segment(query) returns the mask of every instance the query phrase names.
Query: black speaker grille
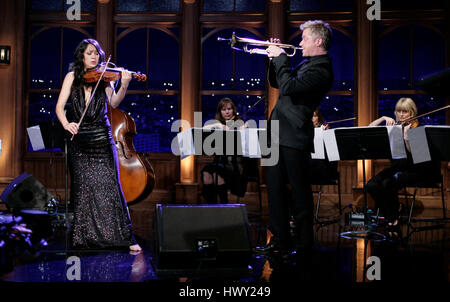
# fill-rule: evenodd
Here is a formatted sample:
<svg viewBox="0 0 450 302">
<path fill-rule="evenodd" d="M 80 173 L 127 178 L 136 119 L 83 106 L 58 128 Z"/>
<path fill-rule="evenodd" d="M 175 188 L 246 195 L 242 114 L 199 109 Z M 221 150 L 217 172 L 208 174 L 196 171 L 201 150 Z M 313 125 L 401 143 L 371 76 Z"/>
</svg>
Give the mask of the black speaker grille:
<svg viewBox="0 0 450 302">
<path fill-rule="evenodd" d="M 248 238 L 248 231 L 244 208 L 241 206 L 186 206 L 184 207 L 161 207 L 162 237 L 161 248 L 166 251 L 194 251 L 197 239 L 216 239 L 218 249 L 224 251 L 233 251 L 247 249 L 251 248 Z"/>
<path fill-rule="evenodd" d="M 8 207 L 9 208 L 14 210 L 27 209 L 45 210 L 45 207 L 48 201 L 52 199 L 52 196 L 47 190 L 36 178 L 31 175 L 25 173 L 20 176 L 11 182 L 5 190 L 2 195 L 2 201 L 3 199 Z"/>
<path fill-rule="evenodd" d="M 193 205 L 189 206 L 171 205 L 158 205 L 155 214 L 154 226 L 155 260 L 157 269 L 175 268 L 224 267 L 247 267 L 251 256 L 251 247 L 245 205 L 241 204 L 213 205 Z M 199 241 L 215 242 L 214 251 L 203 254 L 198 249 Z"/>
</svg>

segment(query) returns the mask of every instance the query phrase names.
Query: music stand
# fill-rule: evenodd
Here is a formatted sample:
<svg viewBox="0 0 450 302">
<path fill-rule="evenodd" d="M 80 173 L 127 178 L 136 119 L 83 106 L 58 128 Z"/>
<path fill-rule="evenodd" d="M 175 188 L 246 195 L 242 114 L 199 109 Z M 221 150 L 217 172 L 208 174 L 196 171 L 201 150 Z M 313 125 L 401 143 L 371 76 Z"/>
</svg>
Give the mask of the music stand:
<svg viewBox="0 0 450 302">
<path fill-rule="evenodd" d="M 334 130 L 337 146 L 339 153 L 340 160 L 362 160 L 363 174 L 364 216 L 364 227 L 366 228 L 368 223 L 367 191 L 366 184 L 365 160 L 374 159 L 392 159 L 391 153 L 390 142 L 388 132 L 386 127 L 351 127 L 349 128 L 338 128 Z M 370 232 L 373 234 L 384 237 L 384 236 L 378 233 Z M 370 233 L 366 230 L 362 233 L 366 234 Z"/>
<path fill-rule="evenodd" d="M 53 152 L 57 149 L 64 150 L 65 164 L 65 220 L 65 224 L 66 228 L 69 228 L 68 216 L 68 159 L 67 140 L 68 138 L 67 133 L 60 123 L 53 120 L 49 122 L 44 122 L 40 123 L 38 128 L 36 127 L 30 127 L 28 133 L 29 133 L 30 140 L 33 146 L 33 150 L 36 151 L 44 149 L 49 149 Z M 51 178 L 53 178 L 52 171 L 53 158 L 51 156 L 50 163 L 50 168 Z M 36 136 L 39 136 L 38 141 L 39 142 L 41 138 L 41 144 L 35 145 L 32 141 L 36 142 Z M 30 128 L 34 128 L 34 139 L 32 132 Z M 67 235 L 66 237 L 66 250 L 67 248 Z M 39 129 L 40 133 L 36 130 Z"/>
<path fill-rule="evenodd" d="M 241 133 L 236 130 L 207 129 L 201 128 L 191 128 L 194 139 L 194 145 L 196 137 L 201 137 L 202 148 L 199 150 L 195 147 L 195 155 L 242 155 Z M 218 142 L 215 138 L 211 143 L 211 148 L 214 150 L 218 148 L 219 151 L 218 154 L 214 153 L 213 154 L 205 153 L 204 146 L 205 141 L 209 136 L 214 135 L 214 132 L 218 134 L 217 138 L 222 138 Z M 229 144 L 230 138 L 232 139 L 232 144 Z M 217 146 L 216 143 L 220 143 L 220 146 Z"/>
<path fill-rule="evenodd" d="M 428 161 L 440 162 L 445 161 L 450 161 L 450 126 L 436 126 L 426 125 L 426 126 L 414 128 L 408 132 L 411 148 L 412 157 L 415 164 Z M 433 221 L 437 222 L 442 221 L 447 221 L 443 189 L 441 188 L 443 212 L 443 219 L 437 219 L 432 218 L 428 219 L 419 219 L 422 221 Z M 412 211 L 411 210 L 410 216 L 411 218 Z"/>
<path fill-rule="evenodd" d="M 425 130 L 428 144 L 432 160 L 445 161 L 450 161 L 450 126 L 424 126 Z"/>
</svg>

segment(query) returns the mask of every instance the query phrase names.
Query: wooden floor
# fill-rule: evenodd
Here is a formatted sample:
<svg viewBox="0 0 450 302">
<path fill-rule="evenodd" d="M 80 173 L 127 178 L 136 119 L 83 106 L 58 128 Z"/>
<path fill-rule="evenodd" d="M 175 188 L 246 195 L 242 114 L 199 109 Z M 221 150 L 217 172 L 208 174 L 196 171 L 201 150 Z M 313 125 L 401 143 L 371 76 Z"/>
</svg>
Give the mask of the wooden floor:
<svg viewBox="0 0 450 302">
<path fill-rule="evenodd" d="M 315 223 L 315 242 L 313 253 L 307 262 L 302 262 L 301 255 L 293 254 L 287 259 L 282 259 L 276 254 L 263 255 L 253 254 L 249 263 L 250 270 L 237 276 L 220 275 L 215 271 L 214 276 L 203 274 L 191 276 L 192 272 L 177 271 L 173 274 L 159 275 L 154 263 L 154 244 L 152 234 L 153 211 L 144 209 L 136 209 L 131 212 L 133 224 L 137 239 L 144 249 L 143 254 L 131 255 L 126 251 L 72 251 L 65 246 L 67 233 L 63 230 L 56 231 L 48 240 L 48 246 L 34 249 L 32 253 L 15 254 L 9 266 L 5 264 L 7 259 L 3 259 L 1 279 L 5 281 L 24 282 L 68 282 L 66 273 L 68 257 L 75 255 L 82 260 L 81 282 L 142 282 L 152 284 L 158 280 L 165 280 L 176 283 L 171 285 L 178 287 L 181 283 L 196 280 L 207 280 L 219 283 L 232 280 L 239 282 L 268 282 L 272 285 L 279 284 L 285 281 L 323 281 L 351 283 L 358 282 L 371 282 L 368 272 L 368 259 L 374 255 L 381 263 L 381 280 L 396 282 L 399 280 L 449 282 L 450 242 L 449 238 L 450 222 L 417 222 L 408 228 L 403 218 L 400 228 L 394 234 L 380 225 L 371 225 L 371 236 L 358 233 L 363 229 L 357 224 L 345 223 L 345 214 L 351 210 L 345 207 L 341 216 L 335 206 L 322 206 L 321 211 L 321 223 Z M 269 219 L 266 214 L 260 215 L 258 208 L 247 208 L 249 237 L 252 247 L 265 245 L 270 234 L 266 228 Z M 415 213 L 416 218 L 431 217 L 438 217 L 443 213 L 438 210 L 425 210 Z M 207 219 L 214 220 L 214 216 Z"/>
</svg>

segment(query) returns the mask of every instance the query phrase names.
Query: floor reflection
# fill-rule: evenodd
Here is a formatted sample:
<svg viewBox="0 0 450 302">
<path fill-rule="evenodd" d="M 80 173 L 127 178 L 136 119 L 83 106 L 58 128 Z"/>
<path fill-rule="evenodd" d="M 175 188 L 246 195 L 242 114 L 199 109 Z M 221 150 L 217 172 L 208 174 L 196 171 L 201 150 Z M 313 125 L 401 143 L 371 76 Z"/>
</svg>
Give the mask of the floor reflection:
<svg viewBox="0 0 450 302">
<path fill-rule="evenodd" d="M 394 232 L 387 232 L 382 226 L 371 230 L 384 235 L 385 240 L 371 240 L 370 236 L 349 239 L 341 236 L 344 232 L 358 232 L 361 228 L 349 226 L 342 220 L 328 224 L 316 225 L 316 242 L 312 254 L 307 255 L 294 253 L 287 259 L 283 259 L 277 254 L 253 256 L 250 263 L 251 274 L 233 278 L 233 280 L 248 282 L 261 281 L 275 282 L 294 281 L 311 281 L 370 282 L 374 275 L 368 278 L 368 274 L 372 274 L 374 262 L 369 260 L 378 258 L 381 271 L 378 277 L 382 280 L 449 281 L 449 223 L 416 222 L 413 229 L 403 224 Z M 0 280 L 18 282 L 141 282 L 167 279 L 156 274 L 152 261 L 152 242 L 150 237 L 136 237 L 145 251 L 136 255 L 131 254 L 127 251 L 67 251 L 64 246 L 65 236 L 60 234 L 49 240 L 47 247 L 32 254 L 15 256 L 10 271 L 3 271 Z M 264 245 L 270 235 L 266 228 L 268 217 L 252 217 L 249 221 L 249 232 L 253 246 Z M 204 277 L 186 276 L 181 273 L 178 276 L 167 278 L 179 282 L 187 282 Z M 79 258 L 79 278 L 74 280 L 74 263 L 67 260 L 74 256 Z M 215 276 L 212 280 L 220 279 L 220 276 Z"/>
</svg>

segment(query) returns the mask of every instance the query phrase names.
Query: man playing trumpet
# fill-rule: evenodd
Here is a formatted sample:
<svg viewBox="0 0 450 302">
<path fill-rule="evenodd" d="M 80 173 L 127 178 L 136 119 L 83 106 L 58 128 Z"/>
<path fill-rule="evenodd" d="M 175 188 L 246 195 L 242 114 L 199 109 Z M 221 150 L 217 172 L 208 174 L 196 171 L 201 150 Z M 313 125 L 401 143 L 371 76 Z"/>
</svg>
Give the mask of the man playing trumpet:
<svg viewBox="0 0 450 302">
<path fill-rule="evenodd" d="M 302 40 L 299 45 L 302 49 L 302 54 L 305 59 L 295 69 L 291 70 L 288 57 L 285 51 L 277 45 L 270 45 L 267 49 L 267 54 L 270 59 L 269 74 L 270 86 L 279 89 L 279 97 L 269 120 L 279 120 L 279 133 L 274 135 L 279 135 L 279 160 L 276 165 L 267 167 L 267 185 L 269 205 L 270 224 L 269 228 L 273 235 L 268 245 L 256 250 L 262 252 L 280 251 L 283 257 L 288 256 L 290 248 L 296 248 L 299 254 L 309 254 L 313 244 L 313 197 L 308 177 L 308 163 L 313 147 L 314 128 L 312 122 L 313 113 L 331 87 L 334 79 L 331 62 L 328 52 L 331 38 L 331 29 L 328 24 L 321 21 L 309 21 L 299 26 L 302 31 Z M 290 214 L 295 218 L 295 241 L 291 242 L 289 219 Z M 270 38 L 270 43 L 279 43 L 279 39 Z M 287 193 L 286 184 L 290 184 L 291 192 Z M 287 200 L 292 200 L 291 205 Z"/>
</svg>

